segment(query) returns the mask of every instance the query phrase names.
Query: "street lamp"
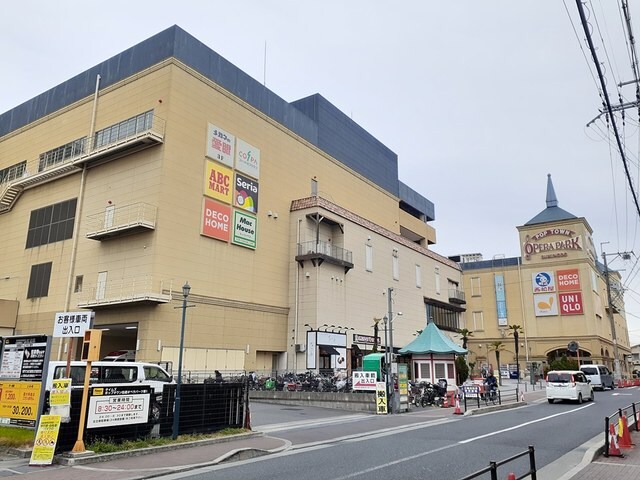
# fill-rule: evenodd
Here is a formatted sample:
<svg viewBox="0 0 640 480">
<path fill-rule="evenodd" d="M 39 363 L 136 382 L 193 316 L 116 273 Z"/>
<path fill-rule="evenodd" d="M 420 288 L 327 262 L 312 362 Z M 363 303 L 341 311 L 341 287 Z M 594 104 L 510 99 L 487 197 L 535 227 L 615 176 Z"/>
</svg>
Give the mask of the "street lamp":
<svg viewBox="0 0 640 480">
<path fill-rule="evenodd" d="M 182 365 L 183 355 L 183 347 L 187 304 L 187 300 L 191 288 L 187 281 L 182 288 L 183 297 L 182 310 L 182 318 L 181 327 L 180 344 L 178 364 L 178 374 L 176 388 L 176 394 L 174 404 L 174 413 L 172 429 L 172 439 L 177 439 L 179 428 L 179 421 L 181 402 Z"/>
</svg>

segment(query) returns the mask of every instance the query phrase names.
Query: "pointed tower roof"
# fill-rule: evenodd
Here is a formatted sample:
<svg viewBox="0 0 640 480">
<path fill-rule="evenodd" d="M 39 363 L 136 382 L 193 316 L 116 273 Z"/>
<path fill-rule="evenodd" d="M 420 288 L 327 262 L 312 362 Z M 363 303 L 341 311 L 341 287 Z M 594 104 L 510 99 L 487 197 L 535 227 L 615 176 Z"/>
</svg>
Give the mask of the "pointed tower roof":
<svg viewBox="0 0 640 480">
<path fill-rule="evenodd" d="M 564 220 L 577 219 L 578 217 L 558 207 L 558 202 L 551 178 L 551 174 L 548 174 L 546 200 L 546 208 L 541 212 L 526 223 L 524 225 L 531 225 L 554 222 Z"/>
<path fill-rule="evenodd" d="M 445 354 L 449 353 L 466 354 L 468 351 L 457 345 L 441 332 L 434 322 L 427 324 L 426 328 L 420 333 L 417 338 L 404 347 L 399 350 L 399 354 L 423 354 L 428 353 Z"/>
</svg>

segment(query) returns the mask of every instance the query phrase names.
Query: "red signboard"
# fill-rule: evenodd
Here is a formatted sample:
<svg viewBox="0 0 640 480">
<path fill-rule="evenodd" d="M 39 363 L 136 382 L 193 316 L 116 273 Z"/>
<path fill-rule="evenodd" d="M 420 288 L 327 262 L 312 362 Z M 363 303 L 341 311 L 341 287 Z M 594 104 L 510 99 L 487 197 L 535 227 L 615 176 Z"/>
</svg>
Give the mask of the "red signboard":
<svg viewBox="0 0 640 480">
<path fill-rule="evenodd" d="M 572 291 L 581 289 L 580 282 L 579 269 L 568 269 L 566 270 L 559 270 L 556 272 L 557 278 L 557 287 L 559 291 Z"/>
<path fill-rule="evenodd" d="M 580 315 L 584 313 L 583 308 L 582 294 L 579 292 L 564 293 L 560 292 L 562 293 L 558 293 L 558 298 L 560 310 L 560 315 Z"/>
<path fill-rule="evenodd" d="M 228 241 L 230 236 L 230 230 L 231 208 L 228 206 L 220 204 L 208 198 L 204 198 L 204 205 L 202 229 L 202 234 L 206 236 L 226 241 Z"/>
</svg>

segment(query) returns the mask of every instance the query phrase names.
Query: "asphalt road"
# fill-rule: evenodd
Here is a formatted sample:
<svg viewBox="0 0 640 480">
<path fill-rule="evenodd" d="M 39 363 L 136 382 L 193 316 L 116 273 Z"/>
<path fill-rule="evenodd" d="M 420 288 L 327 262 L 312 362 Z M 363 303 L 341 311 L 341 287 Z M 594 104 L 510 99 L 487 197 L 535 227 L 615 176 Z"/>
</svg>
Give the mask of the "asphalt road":
<svg viewBox="0 0 640 480">
<path fill-rule="evenodd" d="M 409 414 L 380 416 L 275 405 L 253 404 L 254 428 L 291 442 L 293 448 L 280 454 L 168 476 L 164 480 L 183 478 L 196 479 L 223 478 L 227 480 L 274 479 L 344 480 L 349 479 L 383 480 L 396 479 L 458 479 L 487 466 L 492 459 L 498 461 L 525 451 L 532 444 L 535 449 L 535 458 L 538 469 L 562 461 L 562 456 L 603 432 L 604 418 L 633 401 L 640 401 L 640 388 L 596 392 L 596 402 L 579 405 L 575 403 L 547 404 L 545 397 L 525 407 L 472 416 L 454 416 L 451 409 L 420 409 Z M 519 476 L 528 469 L 528 456 L 501 467 L 498 478 L 505 478 L 512 470 Z"/>
</svg>

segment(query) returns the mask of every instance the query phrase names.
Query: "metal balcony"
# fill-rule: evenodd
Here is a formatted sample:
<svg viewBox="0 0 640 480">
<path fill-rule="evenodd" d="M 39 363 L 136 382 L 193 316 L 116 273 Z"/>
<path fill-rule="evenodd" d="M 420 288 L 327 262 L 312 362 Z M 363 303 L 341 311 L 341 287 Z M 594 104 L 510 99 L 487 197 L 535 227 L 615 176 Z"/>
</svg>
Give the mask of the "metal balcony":
<svg viewBox="0 0 640 480">
<path fill-rule="evenodd" d="M 128 126 L 138 117 L 134 117 L 102 130 L 96 134 L 109 130 L 111 136 L 107 138 L 104 134 L 101 138 L 101 142 L 97 143 L 95 138 L 90 141 L 86 137 L 76 142 L 83 147 L 73 151 L 68 157 L 48 162 L 40 158 L 27 161 L 25 168 L 21 169 L 19 176 L 10 176 L 0 181 L 0 214 L 9 212 L 21 194 L 25 190 L 81 171 L 84 165 L 94 165 L 110 161 L 135 152 L 163 143 L 165 126 L 165 121 L 154 115 L 150 115 L 146 121 L 129 128 L 120 128 L 116 130 L 116 126 L 124 125 Z M 87 152 L 88 145 L 92 146 Z"/>
<path fill-rule="evenodd" d="M 448 292 L 449 302 L 452 303 L 462 305 L 462 304 L 466 304 L 465 295 L 464 291 L 463 291 L 456 289 L 449 289 Z"/>
<path fill-rule="evenodd" d="M 172 297 L 171 293 L 172 285 L 172 281 L 154 281 L 150 275 L 143 275 L 135 277 L 121 278 L 114 280 L 109 280 L 89 287 L 84 299 L 78 302 L 78 308 L 84 308 L 97 309 L 109 307 L 122 306 L 126 306 L 134 304 L 154 304 L 169 303 Z M 167 289 L 170 293 L 162 293 Z"/>
<path fill-rule="evenodd" d="M 354 267 L 352 260 L 352 252 L 343 248 L 334 246 L 329 242 L 313 241 L 299 243 L 297 246 L 297 254 L 295 258 L 302 266 L 305 261 L 311 261 L 314 266 L 320 265 L 325 261 L 332 264 L 344 267 L 345 273 Z"/>
<path fill-rule="evenodd" d="M 86 234 L 86 238 L 97 240 L 106 240 L 110 238 L 154 230 L 156 225 L 157 207 L 146 203 L 136 203 L 134 204 L 118 207 L 87 216 L 87 221 L 89 230 Z"/>
</svg>

